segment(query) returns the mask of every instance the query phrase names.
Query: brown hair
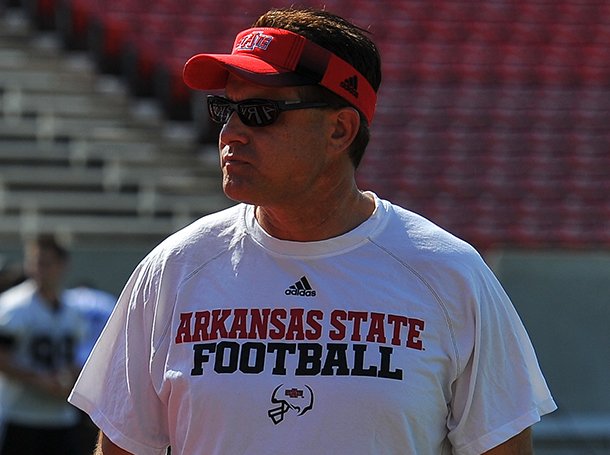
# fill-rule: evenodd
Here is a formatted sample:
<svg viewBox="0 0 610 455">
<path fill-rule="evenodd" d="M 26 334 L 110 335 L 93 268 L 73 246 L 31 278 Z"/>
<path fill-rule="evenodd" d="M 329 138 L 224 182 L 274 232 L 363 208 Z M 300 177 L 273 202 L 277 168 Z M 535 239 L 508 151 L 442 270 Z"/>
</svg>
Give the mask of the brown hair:
<svg viewBox="0 0 610 455">
<path fill-rule="evenodd" d="M 336 55 L 349 63 L 367 79 L 376 92 L 381 84 L 381 59 L 377 48 L 373 41 L 366 35 L 367 32 L 339 16 L 323 10 L 286 8 L 288 9 L 273 9 L 264 14 L 254 23 L 252 27 L 268 27 L 285 29 L 301 35 L 332 52 Z M 324 101 L 336 108 L 344 107 L 350 105 L 347 101 L 322 86 L 304 86 L 302 93 L 306 101 Z M 360 113 L 360 128 L 350 148 L 350 157 L 355 168 L 358 167 L 370 139 L 369 125 L 365 117 Z"/>
<path fill-rule="evenodd" d="M 69 253 L 66 247 L 61 244 L 56 237 L 50 234 L 41 234 L 34 237 L 30 238 L 26 241 L 26 247 L 35 247 L 41 250 L 52 251 L 60 261 L 64 262 L 68 261 L 69 257 Z"/>
</svg>

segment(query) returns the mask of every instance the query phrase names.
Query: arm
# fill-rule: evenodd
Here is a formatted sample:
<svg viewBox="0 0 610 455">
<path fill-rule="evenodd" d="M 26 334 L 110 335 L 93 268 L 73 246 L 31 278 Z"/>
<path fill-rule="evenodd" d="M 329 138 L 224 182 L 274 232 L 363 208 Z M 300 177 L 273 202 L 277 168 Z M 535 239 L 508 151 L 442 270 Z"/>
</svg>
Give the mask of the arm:
<svg viewBox="0 0 610 455">
<path fill-rule="evenodd" d="M 100 431 L 98 441 L 94 455 L 132 455 L 131 453 L 124 450 L 114 444 L 104 433 Z"/>
<path fill-rule="evenodd" d="M 485 453 L 491 455 L 532 455 L 533 453 L 531 428 L 527 428 L 527 429 L 496 447 Z"/>
<path fill-rule="evenodd" d="M 64 371 L 60 373 L 42 373 L 29 370 L 20 367 L 15 364 L 12 357 L 11 351 L 3 347 L 0 350 L 0 373 L 14 380 L 37 388 L 49 394 L 63 399 L 67 398 L 78 374 L 78 370 Z"/>
</svg>

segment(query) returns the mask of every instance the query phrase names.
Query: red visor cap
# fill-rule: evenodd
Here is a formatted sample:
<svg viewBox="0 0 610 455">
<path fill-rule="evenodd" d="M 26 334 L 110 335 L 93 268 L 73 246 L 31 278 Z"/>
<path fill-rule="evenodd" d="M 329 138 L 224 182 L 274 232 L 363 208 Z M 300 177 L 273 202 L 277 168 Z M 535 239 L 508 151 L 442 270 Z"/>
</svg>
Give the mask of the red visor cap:
<svg viewBox="0 0 610 455">
<path fill-rule="evenodd" d="M 231 54 L 199 54 L 192 57 L 186 62 L 183 73 L 184 82 L 191 88 L 198 90 L 213 90 L 225 88 L 228 75 L 232 73 L 248 81 L 265 86 L 285 86 L 322 85 L 346 100 L 360 111 L 370 124 L 375 110 L 376 94 L 368 81 L 355 68 L 326 49 L 297 34 L 284 29 L 268 28 L 255 28 L 241 31 L 237 36 Z"/>
</svg>

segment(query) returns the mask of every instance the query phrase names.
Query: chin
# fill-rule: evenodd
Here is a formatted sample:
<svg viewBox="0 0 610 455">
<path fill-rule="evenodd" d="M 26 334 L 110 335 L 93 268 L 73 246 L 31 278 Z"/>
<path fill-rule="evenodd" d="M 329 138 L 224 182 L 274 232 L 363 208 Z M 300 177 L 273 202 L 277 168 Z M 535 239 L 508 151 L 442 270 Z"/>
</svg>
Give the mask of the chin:
<svg viewBox="0 0 610 455">
<path fill-rule="evenodd" d="M 224 185 L 223 190 L 226 197 L 234 201 L 249 204 L 256 204 L 256 198 L 252 196 L 252 192 L 240 187 L 236 187 L 236 185 Z"/>
</svg>

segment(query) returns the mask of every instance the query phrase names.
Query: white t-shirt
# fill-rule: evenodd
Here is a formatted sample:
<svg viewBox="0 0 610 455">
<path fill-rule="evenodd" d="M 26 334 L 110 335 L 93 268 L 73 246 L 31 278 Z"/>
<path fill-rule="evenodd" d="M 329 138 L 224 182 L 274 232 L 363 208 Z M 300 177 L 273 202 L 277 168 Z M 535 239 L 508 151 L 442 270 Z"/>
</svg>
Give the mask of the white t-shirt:
<svg viewBox="0 0 610 455">
<path fill-rule="evenodd" d="M 84 325 L 78 313 L 62 303 L 58 309 L 54 310 L 45 303 L 37 292 L 35 282 L 28 280 L 0 295 L 0 338 L 6 343 L 10 342 L 12 361 L 22 368 L 41 373 L 55 374 L 70 371 L 76 367 L 75 354 L 76 347 L 84 333 Z M 33 426 L 71 426 L 77 422 L 78 416 L 76 410 L 63 399 L 49 394 L 39 389 L 4 375 L 0 374 L 0 405 L 1 421 Z"/>
<path fill-rule="evenodd" d="M 179 454 L 233 455 L 338 454 L 479 454 L 510 438 L 555 409 L 528 337 L 510 301 L 479 255 L 468 245 L 419 216 L 376 197 L 376 211 L 366 222 L 343 236 L 319 242 L 286 242 L 267 235 L 254 220 L 253 206 L 241 205 L 203 218 L 163 242 L 137 268 L 122 293 L 116 309 L 72 393 L 70 401 L 90 414 L 95 423 L 118 445 L 138 455 L 162 454 L 168 444 Z"/>
</svg>

